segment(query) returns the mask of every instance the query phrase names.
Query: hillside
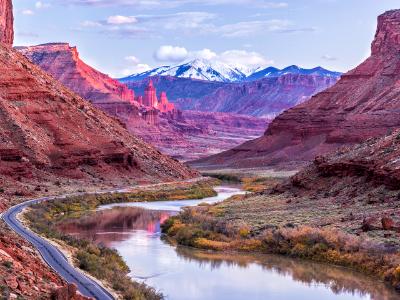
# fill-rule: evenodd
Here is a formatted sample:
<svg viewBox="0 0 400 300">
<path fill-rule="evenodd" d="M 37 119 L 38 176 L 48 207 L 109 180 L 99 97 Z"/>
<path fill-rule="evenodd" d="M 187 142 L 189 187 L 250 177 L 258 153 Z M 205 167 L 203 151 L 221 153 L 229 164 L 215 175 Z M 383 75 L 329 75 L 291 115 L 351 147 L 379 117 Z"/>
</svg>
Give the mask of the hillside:
<svg viewBox="0 0 400 300">
<path fill-rule="evenodd" d="M 400 88 L 398 84 L 400 77 L 400 61 L 398 53 L 400 49 L 400 10 L 393 10 L 385 13 L 378 18 L 378 26 L 375 38 L 372 44 L 371 56 L 364 62 L 354 69 L 343 75 L 336 85 L 318 94 L 308 101 L 284 112 L 273 121 L 263 137 L 246 143 L 234 149 L 206 159 L 196 162 L 195 165 L 209 166 L 213 165 L 235 167 L 242 167 L 261 166 L 295 168 L 305 164 L 316 156 L 334 150 L 343 145 L 350 145 L 364 141 L 371 137 L 382 136 L 400 127 Z"/>
</svg>

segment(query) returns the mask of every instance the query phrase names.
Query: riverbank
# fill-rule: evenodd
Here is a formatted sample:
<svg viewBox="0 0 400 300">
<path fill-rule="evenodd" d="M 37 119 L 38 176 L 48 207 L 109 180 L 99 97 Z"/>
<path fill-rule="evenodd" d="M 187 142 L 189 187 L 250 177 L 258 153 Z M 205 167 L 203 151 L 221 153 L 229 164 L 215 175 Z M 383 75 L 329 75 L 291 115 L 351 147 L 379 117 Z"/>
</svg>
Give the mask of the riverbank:
<svg viewBox="0 0 400 300">
<path fill-rule="evenodd" d="M 133 282 L 128 275 L 130 271 L 122 258 L 116 251 L 87 240 L 77 239 L 61 233 L 57 229 L 57 225 L 64 220 L 79 217 L 101 205 L 116 203 L 146 201 L 160 201 L 190 199 L 198 199 L 217 195 L 213 188 L 218 181 L 204 178 L 194 181 L 153 185 L 134 188 L 121 192 L 75 196 L 55 201 L 44 202 L 33 206 L 23 214 L 24 219 L 33 231 L 68 248 L 72 258 L 76 266 L 103 282 L 105 286 L 117 292 L 121 299 L 161 299 L 162 295 L 144 284 Z"/>
<path fill-rule="evenodd" d="M 180 215 L 170 218 L 163 226 L 163 232 L 181 245 L 216 251 L 239 251 L 278 254 L 332 264 L 344 266 L 375 277 L 400 290 L 400 254 L 399 229 L 396 218 L 399 214 L 398 190 L 367 181 L 363 177 L 352 176 L 342 177 L 315 175 L 308 169 L 286 181 L 257 193 L 232 197 L 222 203 L 185 209 Z"/>
</svg>

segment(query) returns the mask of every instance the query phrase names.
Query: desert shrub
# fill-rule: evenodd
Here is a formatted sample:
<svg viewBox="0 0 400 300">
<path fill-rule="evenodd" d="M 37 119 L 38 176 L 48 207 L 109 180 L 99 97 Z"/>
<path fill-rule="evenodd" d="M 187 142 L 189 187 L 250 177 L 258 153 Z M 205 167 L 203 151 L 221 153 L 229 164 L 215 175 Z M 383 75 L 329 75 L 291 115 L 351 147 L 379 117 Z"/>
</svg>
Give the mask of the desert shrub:
<svg viewBox="0 0 400 300">
<path fill-rule="evenodd" d="M 236 183 L 241 183 L 242 181 L 240 177 L 234 174 L 223 174 L 207 173 L 203 173 L 203 176 L 214 178 L 225 182 Z"/>
<path fill-rule="evenodd" d="M 198 238 L 193 241 L 193 245 L 198 248 L 205 249 L 217 250 L 219 251 L 229 249 L 230 246 L 229 243 L 225 242 L 217 241 L 204 238 Z"/>
<path fill-rule="evenodd" d="M 238 232 L 240 237 L 244 238 L 248 237 L 250 233 L 250 229 L 247 227 L 241 227 Z"/>
<path fill-rule="evenodd" d="M 13 266 L 13 262 L 9 261 L 4 261 L 3 264 L 7 269 L 11 269 Z"/>
</svg>

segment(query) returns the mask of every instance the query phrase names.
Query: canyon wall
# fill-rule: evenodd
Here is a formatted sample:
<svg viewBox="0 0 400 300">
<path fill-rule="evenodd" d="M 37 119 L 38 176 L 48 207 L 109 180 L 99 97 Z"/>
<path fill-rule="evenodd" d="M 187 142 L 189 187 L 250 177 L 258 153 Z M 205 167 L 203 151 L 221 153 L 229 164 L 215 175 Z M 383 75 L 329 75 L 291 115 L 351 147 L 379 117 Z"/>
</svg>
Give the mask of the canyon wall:
<svg viewBox="0 0 400 300">
<path fill-rule="evenodd" d="M 146 181 L 173 180 L 192 177 L 197 174 L 177 162 L 161 154 L 155 149 L 129 133 L 121 122 L 109 117 L 90 103 L 71 91 L 32 63 L 22 54 L 9 47 L 12 40 L 12 1 L 1 2 L 1 22 L 5 27 L 2 31 L 6 44 L 0 42 L 0 184 L 7 182 L 6 186 L 11 186 L 12 180 L 21 181 L 49 180 L 58 181 L 62 178 L 71 178 L 81 180 L 116 180 L 120 182 L 124 178 L 128 180 L 142 180 Z M 102 74 L 95 72 L 88 66 L 82 65 L 77 69 L 99 76 L 91 78 L 95 81 L 85 85 L 74 71 L 66 74 L 73 82 L 78 81 L 84 92 L 94 92 L 93 85 L 103 101 L 106 95 L 111 99 L 117 98 L 129 103 L 134 94 L 124 86 Z M 79 63 L 76 50 L 65 44 L 56 44 L 50 49 L 54 55 L 63 55 L 67 52 L 71 54 L 73 63 Z M 55 68 L 68 68 L 69 58 L 48 64 Z"/>
<path fill-rule="evenodd" d="M 134 93 L 124 85 L 84 63 L 80 58 L 76 47 L 72 47 L 67 43 L 51 43 L 41 45 L 26 47 L 17 47 L 17 50 L 26 56 L 29 60 L 38 65 L 45 71 L 84 98 L 89 100 L 98 106 L 112 102 L 125 102 L 128 104 L 134 101 Z"/>
<path fill-rule="evenodd" d="M 316 95 L 306 102 L 286 111 L 277 117 L 270 125 L 264 136 L 260 138 L 223 153 L 195 163 L 202 166 L 219 165 L 240 167 L 257 166 L 268 166 L 296 168 L 307 163 L 317 155 L 329 152 L 343 145 L 350 145 L 364 141 L 369 138 L 388 134 L 400 126 L 400 28 L 400 10 L 393 10 L 385 13 L 378 18 L 378 26 L 375 38 L 372 44 L 371 56 L 364 62 L 354 69 L 343 75 L 336 85 Z"/>
<path fill-rule="evenodd" d="M 0 43 L 2 43 L 5 45 L 11 46 L 13 43 L 14 38 L 13 19 L 13 11 L 12 0 L 0 0 Z"/>
</svg>

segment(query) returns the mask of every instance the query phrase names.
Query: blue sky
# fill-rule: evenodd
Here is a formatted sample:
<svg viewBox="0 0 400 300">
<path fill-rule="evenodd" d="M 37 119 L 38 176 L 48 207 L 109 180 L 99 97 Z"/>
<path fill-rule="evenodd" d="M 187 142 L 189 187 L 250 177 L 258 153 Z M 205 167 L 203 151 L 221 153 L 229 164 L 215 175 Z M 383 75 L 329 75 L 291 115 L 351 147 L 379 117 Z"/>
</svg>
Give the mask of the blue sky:
<svg viewBox="0 0 400 300">
<path fill-rule="evenodd" d="M 386 10 L 400 8 L 399 0 L 217 0 L 19 0 L 14 2 L 16 37 L 15 45 L 31 45 L 50 42 L 68 42 L 72 45 L 76 45 L 83 59 L 100 70 L 113 76 L 118 77 L 156 66 L 174 64 L 194 58 L 207 58 L 231 64 L 236 63 L 242 66 L 271 65 L 278 67 L 283 67 L 294 64 L 309 68 L 320 65 L 333 70 L 345 71 L 354 67 L 369 55 L 371 42 L 375 33 L 377 16 Z"/>
</svg>

